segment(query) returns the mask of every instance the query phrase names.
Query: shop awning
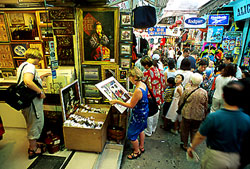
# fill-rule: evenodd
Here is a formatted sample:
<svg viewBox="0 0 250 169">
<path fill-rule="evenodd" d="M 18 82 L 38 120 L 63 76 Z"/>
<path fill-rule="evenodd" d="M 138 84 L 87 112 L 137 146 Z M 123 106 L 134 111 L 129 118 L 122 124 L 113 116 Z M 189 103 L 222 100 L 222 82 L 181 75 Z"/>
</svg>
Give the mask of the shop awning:
<svg viewBox="0 0 250 169">
<path fill-rule="evenodd" d="M 217 9 L 218 9 L 229 3 L 230 3 L 231 0 L 211 0 L 199 8 L 199 12 L 198 16 L 201 16 L 212 13 L 213 11 L 217 11 Z"/>
</svg>

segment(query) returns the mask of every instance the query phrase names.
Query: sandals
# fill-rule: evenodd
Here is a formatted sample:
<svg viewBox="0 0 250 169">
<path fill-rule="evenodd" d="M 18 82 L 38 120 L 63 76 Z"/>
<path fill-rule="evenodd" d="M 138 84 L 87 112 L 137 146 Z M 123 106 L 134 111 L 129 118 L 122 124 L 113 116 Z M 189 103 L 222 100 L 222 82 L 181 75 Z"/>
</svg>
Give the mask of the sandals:
<svg viewBox="0 0 250 169">
<path fill-rule="evenodd" d="M 137 153 L 132 152 L 131 154 L 126 157 L 131 160 L 133 159 L 136 159 L 141 156 L 141 152 L 140 151 Z M 130 156 L 130 157 L 129 158 L 129 156 Z"/>
<path fill-rule="evenodd" d="M 143 148 L 140 148 L 140 152 L 143 153 L 145 152 L 144 146 Z"/>
<path fill-rule="evenodd" d="M 28 149 L 28 158 L 31 159 L 32 159 L 40 155 L 42 155 L 43 151 L 42 153 L 42 149 L 40 153 L 36 153 L 37 149 L 38 151 L 38 146 L 35 150 Z"/>
</svg>

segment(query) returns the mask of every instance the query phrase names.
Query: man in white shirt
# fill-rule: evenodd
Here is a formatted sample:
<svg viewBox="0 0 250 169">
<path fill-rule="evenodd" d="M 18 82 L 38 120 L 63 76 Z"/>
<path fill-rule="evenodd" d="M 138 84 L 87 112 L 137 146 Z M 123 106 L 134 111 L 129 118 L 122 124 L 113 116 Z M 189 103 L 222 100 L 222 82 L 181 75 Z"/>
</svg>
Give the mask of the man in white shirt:
<svg viewBox="0 0 250 169">
<path fill-rule="evenodd" d="M 190 52 L 190 49 L 189 48 L 185 48 L 182 55 L 178 58 L 177 63 L 177 69 L 181 69 L 180 68 L 181 63 L 184 58 L 189 56 Z"/>
<path fill-rule="evenodd" d="M 168 53 L 169 53 L 168 58 L 173 58 L 174 60 L 175 56 L 175 52 L 172 47 L 170 47 Z"/>
</svg>

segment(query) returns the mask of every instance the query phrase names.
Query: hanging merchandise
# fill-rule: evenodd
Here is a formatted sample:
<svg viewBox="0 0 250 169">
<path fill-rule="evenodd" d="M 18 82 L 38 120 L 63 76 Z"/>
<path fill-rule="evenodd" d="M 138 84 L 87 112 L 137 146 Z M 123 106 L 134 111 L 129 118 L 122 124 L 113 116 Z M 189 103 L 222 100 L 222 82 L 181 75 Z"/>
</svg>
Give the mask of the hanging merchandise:
<svg viewBox="0 0 250 169">
<path fill-rule="evenodd" d="M 208 27 L 207 40 L 207 42 L 216 43 L 221 43 L 223 34 L 224 27 L 222 26 L 214 26 L 212 27 Z"/>
<path fill-rule="evenodd" d="M 146 28 L 153 27 L 156 23 L 156 11 L 154 7 L 150 6 L 140 6 L 142 7 L 138 7 L 133 10 L 134 20 L 134 28 Z"/>
<path fill-rule="evenodd" d="M 234 61 L 232 62 L 237 63 L 240 53 L 242 41 L 241 42 L 242 38 L 242 33 L 241 31 L 237 31 L 233 32 L 229 31 L 231 32 L 225 32 L 224 36 L 223 37 L 222 48 L 224 51 L 224 55 L 232 55 L 234 57 Z"/>
<path fill-rule="evenodd" d="M 246 51 L 243 56 L 243 60 L 241 64 L 241 66 L 245 67 L 249 67 L 250 63 L 249 65 L 250 57 L 250 42 L 249 42 L 247 47 L 246 50 Z"/>
</svg>

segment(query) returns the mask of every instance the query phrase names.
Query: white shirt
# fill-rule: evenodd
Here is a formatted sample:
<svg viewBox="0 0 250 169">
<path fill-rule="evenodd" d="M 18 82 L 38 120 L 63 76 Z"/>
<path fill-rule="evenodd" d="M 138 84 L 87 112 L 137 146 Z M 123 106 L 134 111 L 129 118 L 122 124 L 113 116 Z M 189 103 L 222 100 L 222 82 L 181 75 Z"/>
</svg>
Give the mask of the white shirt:
<svg viewBox="0 0 250 169">
<path fill-rule="evenodd" d="M 181 63 L 184 58 L 184 56 L 182 55 L 178 58 L 177 62 L 177 66 L 176 67 L 177 69 L 181 69 L 180 68 Z"/>
<path fill-rule="evenodd" d="M 169 58 L 174 58 L 175 52 L 174 50 L 170 50 L 169 53 L 168 59 Z"/>
</svg>

